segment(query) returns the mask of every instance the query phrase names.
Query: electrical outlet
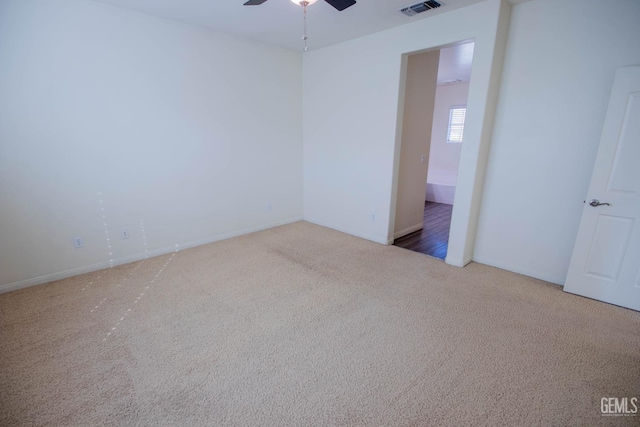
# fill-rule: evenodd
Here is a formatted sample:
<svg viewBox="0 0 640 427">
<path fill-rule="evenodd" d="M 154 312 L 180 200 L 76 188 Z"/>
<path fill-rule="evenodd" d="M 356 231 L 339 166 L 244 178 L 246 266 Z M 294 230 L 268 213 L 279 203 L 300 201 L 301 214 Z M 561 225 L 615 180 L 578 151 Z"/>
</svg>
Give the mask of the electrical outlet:
<svg viewBox="0 0 640 427">
<path fill-rule="evenodd" d="M 75 248 L 80 248 L 84 247 L 84 244 L 82 236 L 77 236 L 73 238 L 73 240 Z"/>
<path fill-rule="evenodd" d="M 125 229 L 121 231 L 121 239 L 129 239 L 130 237 L 129 231 L 126 229 Z"/>
<path fill-rule="evenodd" d="M 422 155 L 421 158 L 421 163 L 425 163 L 426 159 L 426 155 Z"/>
<path fill-rule="evenodd" d="M 266 210 L 269 212 L 273 211 L 272 210 L 272 203 L 268 203 L 266 207 Z"/>
<path fill-rule="evenodd" d="M 371 221 L 375 221 L 376 219 L 376 215 L 375 213 L 371 213 Z"/>
</svg>

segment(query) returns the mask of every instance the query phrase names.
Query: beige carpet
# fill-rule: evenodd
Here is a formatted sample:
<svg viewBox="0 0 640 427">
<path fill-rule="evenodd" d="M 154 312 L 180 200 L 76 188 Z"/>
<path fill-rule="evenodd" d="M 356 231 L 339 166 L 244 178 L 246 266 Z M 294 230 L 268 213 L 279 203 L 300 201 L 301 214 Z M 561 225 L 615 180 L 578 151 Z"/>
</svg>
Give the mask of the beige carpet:
<svg viewBox="0 0 640 427">
<path fill-rule="evenodd" d="M 564 293 L 558 286 L 478 264 L 459 269 L 417 253 L 391 246 L 387 247 L 302 222 L 0 296 L 0 425 L 88 425 L 332 426 L 498 426 L 639 425 L 640 417 L 601 417 L 601 397 L 640 397 L 640 313 Z"/>
</svg>

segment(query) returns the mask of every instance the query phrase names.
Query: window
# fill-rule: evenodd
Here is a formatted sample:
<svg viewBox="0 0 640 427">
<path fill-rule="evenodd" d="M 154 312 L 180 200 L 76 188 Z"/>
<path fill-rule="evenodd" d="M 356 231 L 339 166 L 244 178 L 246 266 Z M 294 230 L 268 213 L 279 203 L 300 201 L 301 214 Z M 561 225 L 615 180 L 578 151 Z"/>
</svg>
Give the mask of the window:
<svg viewBox="0 0 640 427">
<path fill-rule="evenodd" d="M 449 123 L 447 135 L 447 142 L 452 143 L 461 143 L 463 139 L 463 134 L 465 121 L 466 111 L 466 106 L 450 106 Z"/>
</svg>

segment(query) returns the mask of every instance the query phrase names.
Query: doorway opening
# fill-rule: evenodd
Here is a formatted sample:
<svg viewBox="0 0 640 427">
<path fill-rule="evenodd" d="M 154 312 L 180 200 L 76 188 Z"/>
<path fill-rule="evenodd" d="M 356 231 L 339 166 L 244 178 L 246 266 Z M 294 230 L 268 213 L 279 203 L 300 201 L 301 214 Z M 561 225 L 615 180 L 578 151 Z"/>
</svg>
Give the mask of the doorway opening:
<svg viewBox="0 0 640 427">
<path fill-rule="evenodd" d="M 407 60 L 403 119 L 394 236 L 394 245 L 444 260 L 447 255 L 449 237 L 461 151 L 464 138 L 464 125 L 475 42 L 471 41 L 439 49 L 410 55 Z"/>
</svg>

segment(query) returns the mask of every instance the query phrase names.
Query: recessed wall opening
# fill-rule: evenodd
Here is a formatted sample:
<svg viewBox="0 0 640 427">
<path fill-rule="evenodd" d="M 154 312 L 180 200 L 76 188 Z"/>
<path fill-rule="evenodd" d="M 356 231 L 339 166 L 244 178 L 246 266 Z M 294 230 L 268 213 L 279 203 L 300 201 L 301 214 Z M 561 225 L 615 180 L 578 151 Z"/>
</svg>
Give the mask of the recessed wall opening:
<svg viewBox="0 0 640 427">
<path fill-rule="evenodd" d="M 423 52 L 412 54 L 407 57 L 405 70 L 404 101 L 395 220 L 393 230 L 394 245 L 444 260 L 447 254 L 461 152 L 464 144 L 464 127 L 475 42 L 470 41 Z"/>
</svg>

